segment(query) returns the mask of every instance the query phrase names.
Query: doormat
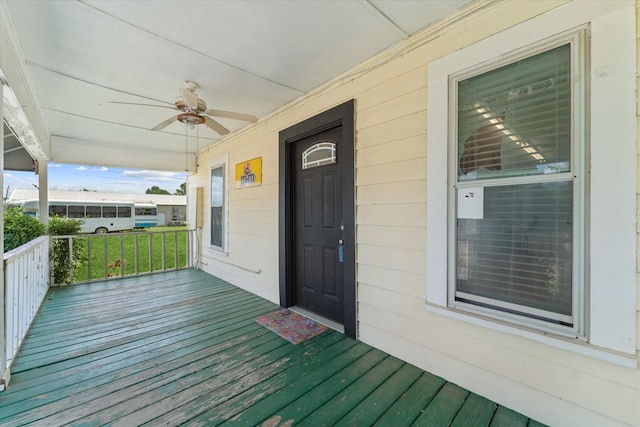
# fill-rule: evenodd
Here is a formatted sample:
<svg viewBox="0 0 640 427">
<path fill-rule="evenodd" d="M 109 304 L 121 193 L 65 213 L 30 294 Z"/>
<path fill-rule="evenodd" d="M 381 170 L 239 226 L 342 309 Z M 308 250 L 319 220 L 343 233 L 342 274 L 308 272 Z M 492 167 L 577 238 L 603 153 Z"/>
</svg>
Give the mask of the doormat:
<svg viewBox="0 0 640 427">
<path fill-rule="evenodd" d="M 295 345 L 305 341 L 328 330 L 328 327 L 292 311 L 286 309 L 282 309 L 259 317 L 255 321 L 263 326 Z"/>
</svg>

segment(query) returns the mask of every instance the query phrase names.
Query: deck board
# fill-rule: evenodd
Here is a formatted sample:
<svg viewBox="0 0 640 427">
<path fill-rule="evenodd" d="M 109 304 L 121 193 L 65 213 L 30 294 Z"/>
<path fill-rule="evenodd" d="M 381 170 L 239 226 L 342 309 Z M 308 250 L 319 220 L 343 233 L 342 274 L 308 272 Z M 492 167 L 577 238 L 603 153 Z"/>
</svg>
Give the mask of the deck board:
<svg viewBox="0 0 640 427">
<path fill-rule="evenodd" d="M 364 344 L 331 330 L 295 346 L 256 323 L 255 318 L 280 307 L 201 271 L 183 270 L 53 289 L 49 292 L 12 367 L 12 379 L 9 389 L 0 393 L 0 424 L 4 426 L 35 425 L 113 426 L 158 425 L 256 425 L 273 426 L 300 425 L 382 426 L 435 425 L 541 425 L 534 421 Z"/>
<path fill-rule="evenodd" d="M 352 427 L 373 425 L 400 397 L 422 374 L 421 370 L 409 364 L 405 364 L 386 381 L 374 390 L 346 415 L 335 424 L 338 426 L 354 426 Z"/>
<path fill-rule="evenodd" d="M 299 425 L 304 425 L 311 426 L 318 425 L 318 420 L 322 420 L 320 424 L 330 426 L 334 425 L 374 390 L 377 388 L 396 372 L 404 363 L 398 359 L 393 357 L 386 357 L 373 368 L 369 370 L 349 386 L 343 389 L 325 404 L 321 406 L 304 419 Z"/>
<path fill-rule="evenodd" d="M 412 425 L 417 418 L 445 384 L 447 381 L 428 373 L 424 373 L 391 407 L 380 419 L 376 421 L 375 425 L 392 427 L 396 425 Z"/>
<path fill-rule="evenodd" d="M 450 427 L 485 427 L 489 425 L 497 407 L 495 403 L 478 395 L 472 394 L 467 398 L 462 407 L 453 421 Z"/>
</svg>

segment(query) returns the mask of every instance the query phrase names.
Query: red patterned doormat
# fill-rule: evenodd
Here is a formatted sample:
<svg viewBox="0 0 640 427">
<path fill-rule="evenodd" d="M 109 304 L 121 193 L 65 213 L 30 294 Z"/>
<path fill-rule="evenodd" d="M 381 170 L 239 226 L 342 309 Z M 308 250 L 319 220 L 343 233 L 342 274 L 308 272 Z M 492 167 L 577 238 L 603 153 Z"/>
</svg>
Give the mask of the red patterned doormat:
<svg viewBox="0 0 640 427">
<path fill-rule="evenodd" d="M 328 327 L 301 315 L 286 309 L 282 309 L 259 317 L 255 321 L 295 345 L 296 345 L 324 332 L 328 330 Z"/>
</svg>

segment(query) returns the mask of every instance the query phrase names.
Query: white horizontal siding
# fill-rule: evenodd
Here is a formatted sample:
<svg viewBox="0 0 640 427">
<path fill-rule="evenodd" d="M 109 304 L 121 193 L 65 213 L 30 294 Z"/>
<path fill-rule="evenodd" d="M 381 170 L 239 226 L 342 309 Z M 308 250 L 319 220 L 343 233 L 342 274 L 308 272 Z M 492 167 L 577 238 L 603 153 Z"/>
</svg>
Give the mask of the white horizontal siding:
<svg viewBox="0 0 640 427">
<path fill-rule="evenodd" d="M 278 132 L 352 98 L 356 100 L 356 192 L 358 312 L 359 335 L 362 340 L 541 421 L 555 425 L 595 425 L 640 424 L 640 370 L 627 368 L 521 337 L 507 334 L 425 311 L 426 268 L 427 86 L 427 66 L 434 60 L 517 24 L 566 2 L 562 0 L 539 2 L 494 2 L 474 14 L 451 22 L 449 27 L 417 35 L 381 58 L 377 66 L 365 65 L 366 70 L 346 74 L 255 125 L 252 129 L 222 142 L 200 155 L 199 164 L 206 165 L 209 158 L 229 153 L 229 179 L 233 179 L 236 164 L 256 157 L 263 157 L 263 184 L 259 187 L 238 190 L 230 181 L 229 204 L 229 254 L 204 253 L 205 270 L 274 301 L 278 301 L 278 155 L 279 145 Z M 201 168 L 189 183 L 204 186 L 207 200 L 207 171 Z"/>
</svg>

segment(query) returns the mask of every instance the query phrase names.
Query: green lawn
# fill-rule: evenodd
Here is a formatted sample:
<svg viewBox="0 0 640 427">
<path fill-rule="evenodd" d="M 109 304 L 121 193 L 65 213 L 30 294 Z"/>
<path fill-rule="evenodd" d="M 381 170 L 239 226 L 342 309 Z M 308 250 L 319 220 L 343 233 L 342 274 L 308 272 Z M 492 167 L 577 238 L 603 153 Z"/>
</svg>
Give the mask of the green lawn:
<svg viewBox="0 0 640 427">
<path fill-rule="evenodd" d="M 103 234 L 85 234 L 74 237 L 73 245 L 77 246 L 81 259 L 80 265 L 75 268 L 73 274 L 73 283 L 88 281 L 90 271 L 91 280 L 171 269 L 186 267 L 189 263 L 187 247 L 187 228 L 183 227 L 155 227 L 139 231 Z"/>
</svg>

